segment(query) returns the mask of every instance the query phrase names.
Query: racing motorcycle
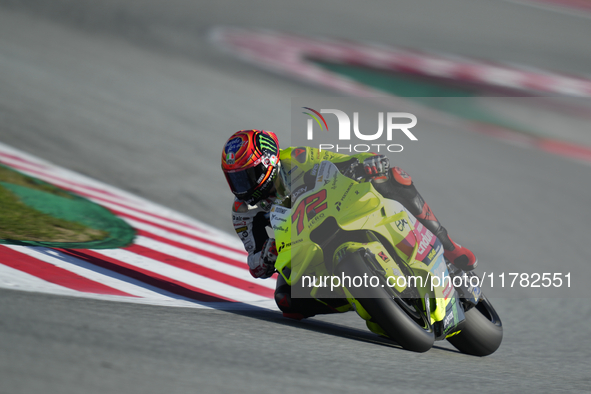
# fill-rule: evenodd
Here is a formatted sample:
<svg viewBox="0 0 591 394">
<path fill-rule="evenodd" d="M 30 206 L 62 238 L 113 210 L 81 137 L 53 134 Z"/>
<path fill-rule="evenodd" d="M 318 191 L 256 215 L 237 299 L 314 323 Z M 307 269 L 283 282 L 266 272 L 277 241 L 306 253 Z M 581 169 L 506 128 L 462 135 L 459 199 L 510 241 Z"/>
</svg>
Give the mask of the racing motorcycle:
<svg viewBox="0 0 591 394">
<path fill-rule="evenodd" d="M 404 349 L 419 352 L 429 351 L 436 340 L 447 340 L 461 352 L 478 356 L 490 355 L 498 349 L 502 340 L 502 323 L 496 311 L 482 292 L 478 278 L 473 272 L 463 272 L 445 260 L 441 242 L 397 201 L 385 198 L 377 192 L 371 182 L 345 176 L 331 161 L 323 161 L 299 176 L 300 184 L 290 188 L 290 197 L 273 205 L 270 217 L 278 249 L 275 269 L 292 288 L 292 297 L 313 297 L 319 302 L 328 304 L 339 298 L 345 307 L 338 311 L 355 310 L 371 331 L 395 341 Z M 286 171 L 281 171 L 283 183 L 292 184 Z"/>
</svg>

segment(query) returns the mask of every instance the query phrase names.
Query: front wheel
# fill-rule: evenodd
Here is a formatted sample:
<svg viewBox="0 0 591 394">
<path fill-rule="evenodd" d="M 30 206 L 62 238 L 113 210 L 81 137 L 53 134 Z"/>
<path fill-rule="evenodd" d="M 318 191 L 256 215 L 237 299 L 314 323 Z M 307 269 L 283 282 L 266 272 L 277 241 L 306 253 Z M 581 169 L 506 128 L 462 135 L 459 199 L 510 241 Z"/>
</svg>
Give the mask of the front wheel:
<svg viewBox="0 0 591 394">
<path fill-rule="evenodd" d="M 497 350 L 501 344 L 503 333 L 503 329 L 501 321 L 498 315 L 486 297 L 482 296 L 482 298 L 476 306 L 465 312 L 465 321 L 460 333 L 449 338 L 448 341 L 455 347 L 463 353 L 479 356 L 486 356 L 491 354 Z"/>
<path fill-rule="evenodd" d="M 421 310 L 399 298 L 393 299 L 386 289 L 382 287 L 372 287 L 358 288 L 353 286 L 347 289 L 351 294 L 371 316 L 371 320 L 377 323 L 386 333 L 392 339 L 405 349 L 417 352 L 425 352 L 432 348 L 435 338 L 433 330 Z M 360 277 L 371 273 L 365 261 L 360 253 L 353 253 L 343 258 L 337 269 L 339 275 L 343 274 L 352 277 L 356 276 Z"/>
</svg>

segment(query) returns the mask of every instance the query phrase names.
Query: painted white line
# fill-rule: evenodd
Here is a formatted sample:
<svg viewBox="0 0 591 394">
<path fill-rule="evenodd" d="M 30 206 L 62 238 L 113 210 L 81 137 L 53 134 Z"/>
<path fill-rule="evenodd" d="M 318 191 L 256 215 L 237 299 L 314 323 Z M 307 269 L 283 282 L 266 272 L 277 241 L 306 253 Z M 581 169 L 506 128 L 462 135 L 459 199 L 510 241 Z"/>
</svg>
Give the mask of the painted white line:
<svg viewBox="0 0 591 394">
<path fill-rule="evenodd" d="M 0 287 L 9 289 L 20 290 L 26 290 L 40 292 L 50 292 L 55 294 L 76 295 L 81 292 L 63 287 L 59 285 L 48 282 L 35 276 L 7 266 L 0 263 Z"/>
<path fill-rule="evenodd" d="M 122 218 L 134 228 L 152 233 L 155 235 L 189 246 L 198 248 L 208 252 L 215 253 L 221 257 L 225 257 L 244 263 L 244 269 L 248 270 L 246 260 L 247 256 L 245 252 L 237 252 L 224 249 L 221 249 L 217 246 L 180 235 L 171 232 L 151 225 L 128 218 Z M 228 239 L 225 243 L 226 245 L 238 248 L 242 246 L 237 245 L 238 241 L 233 239 Z"/>
<path fill-rule="evenodd" d="M 147 221 L 167 228 L 173 230 L 177 230 L 187 234 L 203 238 L 207 238 L 215 242 L 222 243 L 222 244 L 231 242 L 229 236 L 212 236 L 206 235 L 199 231 L 192 228 L 169 222 L 164 219 L 157 218 L 150 215 L 114 204 L 90 198 L 93 201 L 103 206 Z M 229 247 L 234 247 L 237 253 L 241 252 L 238 248 L 235 240 L 232 245 L 226 245 Z"/>
<path fill-rule="evenodd" d="M 0 264 L 0 288 L 22 291 L 44 293 L 82 298 L 121 302 L 130 303 L 176 307 L 183 307 L 205 309 L 210 309 L 216 305 L 200 304 L 190 300 L 186 300 L 182 297 L 157 299 L 155 298 L 142 298 L 97 294 L 81 292 L 64 287 L 51 283 L 32 275 L 10 267 Z"/>
<path fill-rule="evenodd" d="M 195 253 L 142 236 L 136 238 L 135 244 L 191 262 L 197 265 L 211 269 L 234 277 L 256 285 L 275 290 L 275 281 L 271 278 L 263 280 L 252 277 L 248 271 L 222 262 L 217 261 Z"/>
<path fill-rule="evenodd" d="M 139 269 L 149 271 L 181 286 L 194 287 L 212 295 L 236 301 L 232 302 L 209 302 L 197 301 L 172 293 L 64 253 L 48 248 L 19 246 L 11 245 L 7 247 L 44 263 L 48 263 L 91 281 L 134 296 L 130 297 L 88 293 L 67 288 L 44 280 L 0 263 L 0 288 L 5 288 L 114 301 L 156 305 L 221 309 L 226 310 L 243 310 L 255 308 L 277 309 L 271 296 L 275 280 L 258 281 L 250 276 L 245 263 L 243 268 L 227 262 L 218 261 L 214 256 L 220 256 L 220 260 L 228 258 L 238 262 L 245 261 L 245 253 L 242 245 L 236 237 L 176 212 L 125 192 L 56 166 L 0 143 L 0 161 L 34 177 L 84 194 L 98 204 L 136 218 L 137 220 L 121 217 L 134 227 L 151 233 L 160 240 L 139 236 L 136 245 L 187 261 L 198 269 L 210 270 L 212 278 L 202 275 L 180 268 L 125 250 L 102 250 L 94 252 Z M 182 249 L 184 245 L 202 250 L 204 255 Z M 269 296 L 260 296 L 252 291 L 269 292 Z M 178 247 L 166 244 L 165 239 L 178 244 Z M 179 230 L 183 235 L 173 233 Z M 223 283 L 224 279 L 233 285 Z"/>
<path fill-rule="evenodd" d="M 97 253 L 119 260 L 134 266 L 166 277 L 177 281 L 203 290 L 214 294 L 218 294 L 233 300 L 240 302 L 249 303 L 268 300 L 268 298 L 257 295 L 198 274 L 193 273 L 150 258 L 143 256 L 121 249 L 109 249 L 107 250 L 96 250 Z"/>
<path fill-rule="evenodd" d="M 31 247 L 11 245 L 3 245 L 19 252 L 81 276 L 91 280 L 132 295 L 144 298 L 157 299 L 171 299 L 169 297 L 148 289 L 143 283 L 112 271 L 102 268 L 52 249 L 41 247 Z"/>
</svg>

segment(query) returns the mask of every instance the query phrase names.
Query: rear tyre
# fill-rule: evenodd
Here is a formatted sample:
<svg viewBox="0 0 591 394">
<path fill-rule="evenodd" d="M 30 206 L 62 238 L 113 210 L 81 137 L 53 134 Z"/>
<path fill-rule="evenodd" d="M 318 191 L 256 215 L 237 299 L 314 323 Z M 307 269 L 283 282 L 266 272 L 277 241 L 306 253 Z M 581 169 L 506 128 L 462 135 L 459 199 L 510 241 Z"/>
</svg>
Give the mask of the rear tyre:
<svg viewBox="0 0 591 394">
<path fill-rule="evenodd" d="M 358 288 L 353 286 L 347 289 L 351 294 L 359 302 L 372 318 L 386 333 L 392 339 L 405 349 L 417 352 L 425 352 L 432 348 L 435 338 L 432 328 L 421 310 L 416 308 L 410 303 L 399 298 L 393 299 L 388 290 L 382 287 L 372 287 Z M 343 274 L 352 277 L 357 276 L 361 277 L 365 274 L 372 274 L 360 253 L 353 253 L 343 258 L 337 269 L 339 276 Z"/>
<path fill-rule="evenodd" d="M 503 331 L 502 323 L 498 315 L 487 298 L 483 296 L 477 305 L 465 313 L 466 321 L 464 322 L 460 333 L 447 339 L 451 344 L 463 353 L 478 356 L 486 356 L 495 352 L 499 347 L 502 341 Z"/>
</svg>

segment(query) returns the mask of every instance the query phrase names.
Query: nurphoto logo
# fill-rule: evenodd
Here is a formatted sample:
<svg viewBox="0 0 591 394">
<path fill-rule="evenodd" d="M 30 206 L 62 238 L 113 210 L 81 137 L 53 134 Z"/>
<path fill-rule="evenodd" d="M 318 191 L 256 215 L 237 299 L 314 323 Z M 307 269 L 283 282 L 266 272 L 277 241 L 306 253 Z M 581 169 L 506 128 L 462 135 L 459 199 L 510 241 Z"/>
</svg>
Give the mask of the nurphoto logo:
<svg viewBox="0 0 591 394">
<path fill-rule="evenodd" d="M 308 107 L 302 107 L 311 112 L 302 112 L 311 117 L 307 121 L 307 140 L 314 140 L 314 120 L 321 130 L 328 132 L 328 126 L 326 120 L 322 114 L 332 114 L 336 116 L 338 123 L 338 141 L 351 141 L 351 124 L 350 117 L 343 111 L 336 109 L 321 109 L 318 111 Z M 409 130 L 417 124 L 417 120 L 416 116 L 410 113 L 402 112 L 387 112 L 385 117 L 386 119 L 386 141 L 391 142 L 396 132 L 401 131 L 406 137 L 413 141 L 417 140 L 416 136 Z M 381 143 L 363 144 L 336 144 L 320 143 L 318 147 L 320 151 L 325 150 L 329 150 L 355 152 L 365 152 L 374 151 L 378 152 L 382 149 L 392 152 L 401 152 L 404 147 L 400 144 Z M 378 112 L 378 130 L 373 134 L 365 134 L 361 133 L 359 125 L 359 112 L 353 112 L 353 133 L 356 138 L 363 141 L 376 141 L 380 139 L 384 133 L 384 112 Z M 404 123 L 400 123 L 401 118 L 408 121 Z"/>
</svg>

